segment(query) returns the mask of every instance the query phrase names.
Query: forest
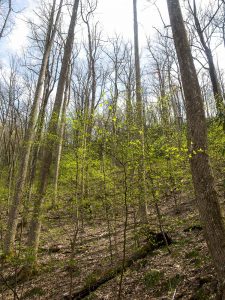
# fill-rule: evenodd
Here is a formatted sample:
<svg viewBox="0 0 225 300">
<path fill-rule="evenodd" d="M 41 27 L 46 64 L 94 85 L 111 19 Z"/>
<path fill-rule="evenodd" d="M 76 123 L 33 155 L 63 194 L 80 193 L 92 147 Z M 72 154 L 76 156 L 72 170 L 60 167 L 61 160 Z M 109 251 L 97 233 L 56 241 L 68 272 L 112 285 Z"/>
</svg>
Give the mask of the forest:
<svg viewBox="0 0 225 300">
<path fill-rule="evenodd" d="M 95 0 L 0 0 L 0 298 L 4 300 L 17 299 L 46 299 L 51 300 L 68 299 L 112 299 L 225 300 L 225 67 L 224 63 L 225 39 L 225 0 L 123 0 L 119 1 Z M 131 39 L 125 34 L 107 32 L 107 24 L 101 24 L 99 8 L 103 4 L 114 8 L 110 22 L 119 22 L 120 5 L 131 5 L 123 19 L 132 27 Z M 10 53 L 5 45 L 11 40 L 13 49 L 22 36 L 14 36 L 19 21 L 27 36 L 21 51 Z M 152 23 L 157 15 L 159 21 L 150 26 L 140 18 L 144 9 L 149 13 L 147 23 Z M 139 38 L 143 26 L 147 26 L 152 34 Z M 27 6 L 32 4 L 31 15 L 26 15 Z"/>
</svg>

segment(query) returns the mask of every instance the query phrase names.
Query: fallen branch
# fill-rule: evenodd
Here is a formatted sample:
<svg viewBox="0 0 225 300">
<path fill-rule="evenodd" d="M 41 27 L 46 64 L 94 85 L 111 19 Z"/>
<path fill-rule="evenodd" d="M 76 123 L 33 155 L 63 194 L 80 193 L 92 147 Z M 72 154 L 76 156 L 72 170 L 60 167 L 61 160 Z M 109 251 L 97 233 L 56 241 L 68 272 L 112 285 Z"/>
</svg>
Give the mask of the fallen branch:
<svg viewBox="0 0 225 300">
<path fill-rule="evenodd" d="M 65 300 L 72 300 L 70 299 L 77 300 L 82 299 L 87 296 L 92 292 L 96 290 L 103 284 L 114 278 L 118 275 L 124 270 L 128 268 L 136 261 L 145 257 L 150 253 L 155 250 L 161 247 L 166 245 L 165 241 L 161 233 L 155 233 L 151 232 L 151 235 L 149 239 L 147 244 L 142 247 L 136 252 L 134 254 L 127 258 L 124 264 L 124 269 L 121 262 L 115 266 L 109 269 L 104 271 L 100 274 L 93 273 L 89 276 L 90 280 L 86 280 L 89 282 L 83 288 L 75 292 L 71 296 L 70 294 L 66 294 L 63 296 Z M 168 244 L 171 244 L 172 240 L 165 232 L 166 239 Z"/>
</svg>

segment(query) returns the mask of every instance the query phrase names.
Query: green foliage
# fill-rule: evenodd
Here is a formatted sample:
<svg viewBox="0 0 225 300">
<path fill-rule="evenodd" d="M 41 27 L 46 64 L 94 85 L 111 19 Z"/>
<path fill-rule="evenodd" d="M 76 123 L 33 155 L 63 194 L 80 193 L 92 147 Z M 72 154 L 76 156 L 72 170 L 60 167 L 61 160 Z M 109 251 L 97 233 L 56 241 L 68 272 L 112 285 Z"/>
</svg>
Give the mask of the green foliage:
<svg viewBox="0 0 225 300">
<path fill-rule="evenodd" d="M 223 162 L 225 159 L 225 155 L 224 157 L 225 151 L 225 136 L 224 131 L 221 125 L 220 124 L 219 126 L 217 122 L 212 122 L 209 127 L 208 133 L 209 147 L 209 153 L 211 158 L 216 160 L 221 159 L 223 158 Z"/>
<path fill-rule="evenodd" d="M 98 273 L 96 272 L 97 273 L 92 273 L 87 276 L 85 282 L 85 286 L 92 286 L 96 281 L 99 277 Z"/>
<path fill-rule="evenodd" d="M 149 263 L 148 259 L 143 258 L 145 259 L 140 259 L 134 266 L 135 269 L 140 269 L 146 267 Z"/>
<path fill-rule="evenodd" d="M 199 257 L 199 252 L 197 250 L 193 250 L 185 254 L 185 258 L 189 258 L 187 259 L 191 258 L 194 258 Z"/>
<path fill-rule="evenodd" d="M 170 278 L 166 281 L 164 285 L 166 290 L 169 291 L 171 291 L 177 288 L 178 285 L 182 282 L 183 278 L 184 277 L 179 274 L 176 274 L 176 275 Z"/>
<path fill-rule="evenodd" d="M 145 239 L 149 240 L 149 239 L 151 236 L 152 229 L 148 224 L 145 224 L 141 225 L 139 230 L 138 233 L 139 237 L 141 237 Z"/>
<path fill-rule="evenodd" d="M 32 265 L 32 264 L 34 260 L 33 250 L 31 248 L 23 251 L 19 256 L 17 255 L 8 255 L 5 259 L 12 267 L 18 269 L 26 265 Z"/>
<path fill-rule="evenodd" d="M 178 246 L 182 246 L 182 247 L 188 244 L 189 242 L 190 244 L 190 239 L 188 238 L 182 238 L 184 239 L 180 239 L 175 242 L 175 248 L 178 244 Z"/>
<path fill-rule="evenodd" d="M 70 274 L 72 273 L 75 277 L 80 275 L 81 271 L 78 266 L 77 261 L 77 260 L 72 258 L 68 260 L 66 265 L 65 268 Z"/>
<path fill-rule="evenodd" d="M 196 268 L 197 267 L 200 267 L 202 265 L 203 261 L 201 257 L 200 256 L 199 252 L 197 250 L 193 250 L 185 254 L 185 258 L 188 259 L 190 259 L 190 263 L 194 264 Z"/>
<path fill-rule="evenodd" d="M 9 190 L 8 189 L 8 174 L 6 168 L 2 168 L 4 169 L 0 170 L 0 210 L 2 207 L 2 211 L 3 209 L 7 204 Z"/>
<path fill-rule="evenodd" d="M 147 172 L 149 176 L 148 184 L 149 188 L 154 196 L 154 200 L 157 201 L 165 197 L 165 195 L 173 195 L 173 193 L 177 193 L 186 190 L 187 186 L 187 182 L 190 183 L 191 179 L 189 168 L 188 159 L 188 151 L 186 142 L 184 132 L 179 137 L 177 131 L 171 129 L 169 135 L 165 135 L 162 127 L 158 126 L 154 126 L 148 129 L 146 152 L 146 160 Z"/>
<path fill-rule="evenodd" d="M 207 291 L 202 287 L 200 287 L 196 292 L 193 298 L 193 299 L 198 300 L 209 300 L 210 298 L 209 292 Z"/>
<path fill-rule="evenodd" d="M 165 274 L 161 271 L 153 269 L 154 270 L 152 270 L 144 275 L 144 283 L 147 288 L 153 288 L 158 285 L 161 280 L 162 278 L 163 280 L 164 275 Z"/>
</svg>

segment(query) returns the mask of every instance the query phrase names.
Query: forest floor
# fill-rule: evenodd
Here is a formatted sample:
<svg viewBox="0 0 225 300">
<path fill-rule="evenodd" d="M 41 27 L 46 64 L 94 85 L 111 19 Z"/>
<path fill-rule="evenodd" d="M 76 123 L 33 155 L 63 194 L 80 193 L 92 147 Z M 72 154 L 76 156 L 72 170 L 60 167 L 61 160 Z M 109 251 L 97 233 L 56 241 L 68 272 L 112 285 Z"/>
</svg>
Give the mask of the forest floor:
<svg viewBox="0 0 225 300">
<path fill-rule="evenodd" d="M 169 234 L 173 241 L 170 246 L 171 254 L 166 247 L 158 248 L 145 257 L 134 262 L 124 273 L 122 287 L 122 299 L 172 299 L 186 299 L 199 300 L 214 299 L 216 291 L 217 282 L 213 268 L 199 223 L 198 216 L 193 200 L 183 195 L 179 202 L 180 212 L 176 213 L 172 201 L 168 199 L 160 203 L 165 231 Z M 1 299 L 42 299 L 55 300 L 62 299 L 70 291 L 75 292 L 92 282 L 96 274 L 113 266 L 122 256 L 123 243 L 124 239 L 123 231 L 124 225 L 123 220 L 117 220 L 117 226 L 116 241 L 118 246 L 116 251 L 113 245 L 112 259 L 110 255 L 109 238 L 106 221 L 98 219 L 91 223 L 85 222 L 83 231 L 78 233 L 75 253 L 71 254 L 70 240 L 74 234 L 73 225 L 68 223 L 65 215 L 58 213 L 49 212 L 43 227 L 41 245 L 39 253 L 39 261 L 40 265 L 38 274 L 23 283 L 15 284 L 2 280 L 0 285 Z M 120 274 L 101 286 L 84 299 L 118 299 Z M 133 223 L 133 218 L 129 214 L 127 232 L 126 255 L 133 253 L 137 250 L 136 230 Z M 149 221 L 152 231 L 159 231 L 155 214 L 150 211 Z M 5 279 L 14 271 L 6 264 L 2 273 Z M 140 245 L 145 242 L 140 238 Z M 115 243 L 115 235 L 111 242 Z"/>
</svg>

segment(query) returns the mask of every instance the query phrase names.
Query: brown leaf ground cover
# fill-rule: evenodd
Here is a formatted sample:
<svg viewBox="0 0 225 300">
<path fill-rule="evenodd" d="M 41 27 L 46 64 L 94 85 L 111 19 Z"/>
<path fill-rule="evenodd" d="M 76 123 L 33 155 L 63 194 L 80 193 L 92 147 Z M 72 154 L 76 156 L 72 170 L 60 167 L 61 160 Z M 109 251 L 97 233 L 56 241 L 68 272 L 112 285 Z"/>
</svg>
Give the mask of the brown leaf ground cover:
<svg viewBox="0 0 225 300">
<path fill-rule="evenodd" d="M 10 264 L 2 263 L 0 292 L 1 290 L 1 299 L 43 299 L 56 300 L 63 299 L 64 295 L 79 290 L 84 286 L 92 283 L 97 275 L 121 260 L 124 238 L 124 221 L 118 217 L 116 231 L 111 238 L 111 256 L 109 250 L 110 244 L 105 218 L 96 219 L 91 222 L 85 222 L 84 228 L 78 234 L 74 253 L 71 252 L 70 242 L 74 233 L 74 226 L 65 216 L 49 212 L 43 227 L 42 240 L 39 255 L 39 266 L 38 273 L 24 282 L 15 283 L 15 279 L 7 280 L 15 271 Z M 214 272 L 201 229 L 199 225 L 198 216 L 192 199 L 182 195 L 180 205 L 180 213 L 176 214 L 172 201 L 164 200 L 160 204 L 165 229 L 172 238 L 174 242 L 170 245 L 171 255 L 165 247 L 157 249 L 145 257 L 134 262 L 132 266 L 124 272 L 122 288 L 122 299 L 187 299 L 191 300 L 211 299 L 215 298 L 217 283 Z M 120 274 L 113 279 L 105 283 L 85 299 L 118 299 Z M 136 251 L 138 246 L 137 237 L 137 231 L 140 245 L 144 244 L 145 238 L 139 226 L 135 230 L 131 214 L 129 215 L 127 231 L 126 256 Z M 149 215 L 149 222 L 151 230 L 159 230 L 153 208 Z"/>
</svg>

